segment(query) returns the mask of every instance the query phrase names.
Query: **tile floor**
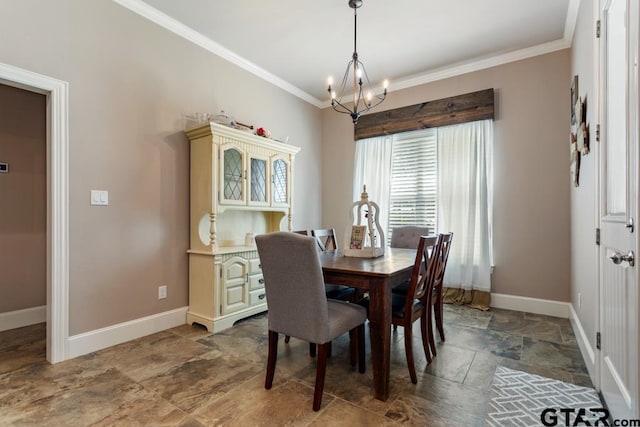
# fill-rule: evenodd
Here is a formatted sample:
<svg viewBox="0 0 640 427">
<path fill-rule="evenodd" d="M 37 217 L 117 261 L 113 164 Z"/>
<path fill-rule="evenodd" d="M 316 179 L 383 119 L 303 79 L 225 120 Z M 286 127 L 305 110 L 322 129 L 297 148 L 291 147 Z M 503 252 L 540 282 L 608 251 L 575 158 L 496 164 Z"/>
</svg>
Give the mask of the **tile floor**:
<svg viewBox="0 0 640 427">
<path fill-rule="evenodd" d="M 482 425 L 488 402 L 491 382 L 497 365 L 587 386 L 591 384 L 568 320 L 497 309 L 486 312 L 455 306 L 445 306 L 445 343 L 438 342 L 438 355 L 430 365 L 426 364 L 418 332 L 414 344 L 419 384 L 411 384 L 405 360 L 402 327 L 393 333 L 391 368 L 390 397 L 386 403 L 372 398 L 370 363 L 365 375 L 352 370 L 348 358 L 348 335 L 335 341 L 328 368 L 322 407 L 318 413 L 311 410 L 316 360 L 308 357 L 308 344 L 292 338 L 289 344 L 280 343 L 274 387 L 268 391 L 263 388 L 267 352 L 266 313 L 242 321 L 226 331 L 213 336 L 201 327 L 184 325 L 54 365 L 45 361 L 45 325 L 41 324 L 0 333 L 0 425 L 67 426 L 211 426 L 215 425 L 262 426 L 298 425 L 303 426 L 362 425 L 470 426 Z"/>
</svg>

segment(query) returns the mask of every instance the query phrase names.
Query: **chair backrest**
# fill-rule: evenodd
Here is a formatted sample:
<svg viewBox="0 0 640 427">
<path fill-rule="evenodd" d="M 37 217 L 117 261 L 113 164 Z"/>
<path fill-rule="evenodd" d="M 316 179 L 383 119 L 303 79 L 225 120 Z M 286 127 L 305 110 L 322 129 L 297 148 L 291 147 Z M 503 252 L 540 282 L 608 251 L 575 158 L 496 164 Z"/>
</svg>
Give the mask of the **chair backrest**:
<svg viewBox="0 0 640 427">
<path fill-rule="evenodd" d="M 305 229 L 301 230 L 294 230 L 291 232 L 302 235 L 307 236 L 309 235 L 308 231 Z"/>
<path fill-rule="evenodd" d="M 435 260 L 439 257 L 440 240 L 439 236 L 422 236 L 418 238 L 418 244 L 416 256 L 409 285 L 407 291 L 405 306 L 405 318 L 411 318 L 411 314 L 415 300 L 420 300 L 426 304 L 429 290 L 432 288 L 436 264 Z"/>
<path fill-rule="evenodd" d="M 453 236 L 453 232 L 447 233 L 441 233 L 439 236 L 440 244 L 440 248 L 438 256 L 435 260 L 434 269 L 435 269 L 434 276 L 434 291 L 440 292 L 443 286 L 443 282 L 447 263 Z"/>
<path fill-rule="evenodd" d="M 337 250 L 338 247 L 335 230 L 332 228 L 327 229 L 314 229 L 311 231 L 312 235 L 316 238 L 318 245 L 323 252 L 326 251 Z"/>
<path fill-rule="evenodd" d="M 421 236 L 425 236 L 428 235 L 428 227 L 414 226 L 401 226 L 393 228 L 391 238 L 390 247 L 395 248 L 403 248 L 416 249 L 418 245 Z"/>
<path fill-rule="evenodd" d="M 313 343 L 323 343 L 328 341 L 329 329 L 328 307 L 321 264 L 318 255 L 317 244 L 315 238 L 288 232 L 275 232 L 256 236 L 256 243 L 265 282 L 268 310 L 268 324 L 269 330 L 298 338 Z"/>
</svg>

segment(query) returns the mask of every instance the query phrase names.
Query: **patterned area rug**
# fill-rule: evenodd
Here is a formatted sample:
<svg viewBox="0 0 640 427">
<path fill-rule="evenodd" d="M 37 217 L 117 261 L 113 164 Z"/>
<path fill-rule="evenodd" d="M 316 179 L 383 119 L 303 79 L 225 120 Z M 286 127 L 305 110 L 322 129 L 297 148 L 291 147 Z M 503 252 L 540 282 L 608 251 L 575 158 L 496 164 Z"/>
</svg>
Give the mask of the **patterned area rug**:
<svg viewBox="0 0 640 427">
<path fill-rule="evenodd" d="M 495 373 L 492 386 L 492 394 L 484 426 L 517 426 L 574 425 L 577 417 L 579 425 L 592 425 L 604 414 L 597 410 L 603 407 L 596 391 L 592 388 L 578 386 L 560 381 L 526 373 L 498 366 Z M 581 420 L 589 421 L 588 424 Z"/>
</svg>

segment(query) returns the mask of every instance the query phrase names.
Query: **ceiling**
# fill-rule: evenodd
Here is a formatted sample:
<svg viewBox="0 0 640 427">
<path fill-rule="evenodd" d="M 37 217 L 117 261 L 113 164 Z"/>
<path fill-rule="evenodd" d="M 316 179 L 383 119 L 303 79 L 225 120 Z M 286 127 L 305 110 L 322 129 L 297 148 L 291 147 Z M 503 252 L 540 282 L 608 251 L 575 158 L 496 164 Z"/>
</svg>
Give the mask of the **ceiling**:
<svg viewBox="0 0 640 427">
<path fill-rule="evenodd" d="M 388 79 L 390 92 L 423 83 L 570 47 L 580 0 L 365 0 L 358 13 L 357 50 L 373 84 L 381 85 L 382 80 Z M 340 81 L 353 51 L 353 11 L 346 0 L 237 0 L 233 1 L 211 0 L 113 0 L 124 6 L 319 107 L 328 106 L 327 77 Z"/>
</svg>

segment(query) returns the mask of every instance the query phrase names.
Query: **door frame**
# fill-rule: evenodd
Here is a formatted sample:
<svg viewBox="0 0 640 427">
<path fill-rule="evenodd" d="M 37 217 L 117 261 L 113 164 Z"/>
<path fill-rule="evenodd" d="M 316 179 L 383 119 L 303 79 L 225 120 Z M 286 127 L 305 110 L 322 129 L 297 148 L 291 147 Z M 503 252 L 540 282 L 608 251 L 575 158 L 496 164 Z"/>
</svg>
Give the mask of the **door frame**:
<svg viewBox="0 0 640 427">
<path fill-rule="evenodd" d="M 47 360 L 52 364 L 68 359 L 69 304 L 69 256 L 68 161 L 68 148 L 69 144 L 68 121 L 69 102 L 67 82 L 2 63 L 0 63 L 0 83 L 38 93 L 46 96 L 47 133 L 46 140 L 47 184 L 46 259 L 47 282 L 46 349 Z"/>
</svg>

